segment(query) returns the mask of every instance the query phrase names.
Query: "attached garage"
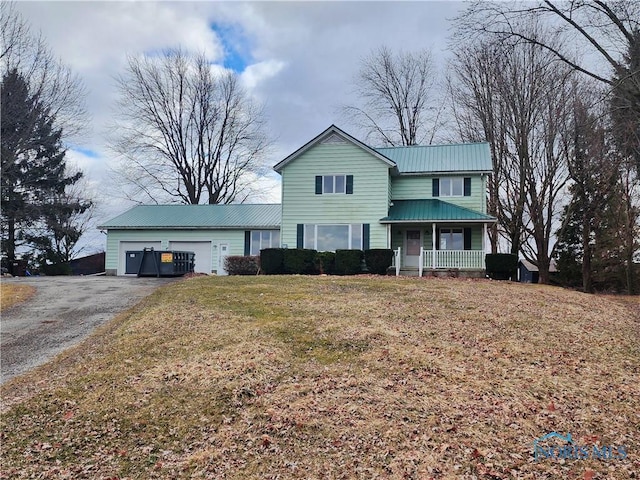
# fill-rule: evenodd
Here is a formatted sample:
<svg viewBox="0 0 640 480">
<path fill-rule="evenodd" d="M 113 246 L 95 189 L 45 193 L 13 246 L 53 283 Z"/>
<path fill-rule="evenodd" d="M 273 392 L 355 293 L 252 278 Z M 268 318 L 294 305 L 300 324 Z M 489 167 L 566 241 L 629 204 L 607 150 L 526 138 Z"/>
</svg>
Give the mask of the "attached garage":
<svg viewBox="0 0 640 480">
<path fill-rule="evenodd" d="M 248 255 L 263 248 L 280 246 L 280 232 L 281 204 L 254 205 L 241 204 L 237 205 L 161 205 L 137 206 L 97 227 L 107 232 L 107 245 L 105 263 L 106 275 L 126 275 L 126 252 L 140 250 L 152 247 L 157 250 L 191 251 L 195 253 L 195 272 L 224 274 L 224 255 Z"/>
<path fill-rule="evenodd" d="M 191 251 L 195 253 L 195 267 L 194 271 L 197 273 L 212 273 L 212 241 L 169 241 L 169 250 L 180 251 Z"/>
<path fill-rule="evenodd" d="M 156 251 L 161 249 L 161 241 L 123 241 L 119 243 L 118 250 L 118 270 L 119 274 L 126 274 L 128 270 L 131 274 L 131 269 L 127 268 L 127 252 L 140 251 L 146 248 L 154 248 Z"/>
</svg>

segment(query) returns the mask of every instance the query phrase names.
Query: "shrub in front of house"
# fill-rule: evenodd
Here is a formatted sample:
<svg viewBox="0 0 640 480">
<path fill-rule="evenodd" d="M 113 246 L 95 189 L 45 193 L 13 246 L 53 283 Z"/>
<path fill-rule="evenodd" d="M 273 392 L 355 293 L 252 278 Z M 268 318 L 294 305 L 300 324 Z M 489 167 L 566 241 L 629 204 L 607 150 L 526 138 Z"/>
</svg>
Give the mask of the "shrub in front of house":
<svg viewBox="0 0 640 480">
<path fill-rule="evenodd" d="M 285 249 L 279 248 L 268 248 L 260 251 L 260 264 L 261 272 L 268 275 L 283 274 L 284 272 L 284 253 Z"/>
<path fill-rule="evenodd" d="M 308 249 L 285 249 L 283 259 L 284 269 L 284 273 L 289 274 L 313 274 L 317 273 L 315 266 L 316 254 L 317 254 L 316 250 Z"/>
<path fill-rule="evenodd" d="M 316 257 L 316 271 L 321 274 L 326 274 L 331 275 L 335 273 L 335 252 L 325 251 L 323 252 L 317 252 Z"/>
<path fill-rule="evenodd" d="M 394 253 L 392 249 L 369 249 L 364 251 L 364 255 L 365 263 L 370 273 L 381 275 L 386 275 L 388 269 L 392 264 Z"/>
<path fill-rule="evenodd" d="M 516 275 L 518 266 L 518 257 L 514 254 L 486 254 L 485 261 L 487 275 L 491 278 L 497 280 L 508 280 Z"/>
<path fill-rule="evenodd" d="M 362 272 L 363 252 L 362 250 L 342 250 L 338 249 L 335 253 L 335 273 L 339 275 L 354 275 Z"/>
<path fill-rule="evenodd" d="M 257 256 L 229 256 L 224 259 L 224 266 L 229 275 L 255 275 L 258 273 L 260 266 L 260 258 Z"/>
</svg>

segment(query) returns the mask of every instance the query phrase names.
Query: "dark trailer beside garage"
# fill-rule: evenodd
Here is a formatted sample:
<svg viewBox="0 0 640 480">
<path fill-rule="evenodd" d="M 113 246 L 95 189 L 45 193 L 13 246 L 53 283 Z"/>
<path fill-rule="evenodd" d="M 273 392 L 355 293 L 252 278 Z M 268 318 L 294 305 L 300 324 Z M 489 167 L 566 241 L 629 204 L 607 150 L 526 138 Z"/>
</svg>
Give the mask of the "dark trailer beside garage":
<svg viewBox="0 0 640 480">
<path fill-rule="evenodd" d="M 152 248 L 146 248 L 141 251 L 126 251 L 126 274 L 135 274 L 139 277 L 148 276 L 162 277 L 179 276 L 194 272 L 195 262 L 195 253 L 183 251 L 157 251 Z"/>
</svg>

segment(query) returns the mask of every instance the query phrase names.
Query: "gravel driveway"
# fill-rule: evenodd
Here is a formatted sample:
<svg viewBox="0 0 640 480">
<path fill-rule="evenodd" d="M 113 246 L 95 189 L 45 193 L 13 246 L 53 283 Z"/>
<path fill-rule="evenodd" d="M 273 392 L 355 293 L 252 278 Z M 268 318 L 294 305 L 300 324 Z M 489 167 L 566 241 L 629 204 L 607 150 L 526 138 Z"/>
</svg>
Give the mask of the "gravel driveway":
<svg viewBox="0 0 640 480">
<path fill-rule="evenodd" d="M 36 295 L 27 302 L 2 312 L 0 335 L 0 358 L 1 370 L 0 383 L 46 362 L 62 351 L 78 343 L 89 335 L 92 331 L 155 290 L 159 286 L 175 280 L 171 278 L 100 277 L 35 277 L 2 279 L 2 282 L 33 285 L 36 289 Z"/>
</svg>

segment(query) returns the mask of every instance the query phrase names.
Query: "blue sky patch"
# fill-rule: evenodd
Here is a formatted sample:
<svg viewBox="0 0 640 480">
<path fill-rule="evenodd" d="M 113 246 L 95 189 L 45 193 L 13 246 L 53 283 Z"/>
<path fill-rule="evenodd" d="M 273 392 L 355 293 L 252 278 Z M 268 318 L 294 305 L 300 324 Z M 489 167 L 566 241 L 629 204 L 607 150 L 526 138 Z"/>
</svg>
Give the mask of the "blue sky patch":
<svg viewBox="0 0 640 480">
<path fill-rule="evenodd" d="M 224 24 L 213 23 L 209 26 L 216 34 L 221 41 L 224 51 L 224 58 L 222 63 L 224 67 L 232 70 L 238 73 L 242 73 L 251 61 L 250 47 L 248 40 L 240 26 Z"/>
<path fill-rule="evenodd" d="M 76 146 L 70 146 L 70 149 L 82 154 L 83 155 L 90 158 L 99 158 L 100 155 L 95 151 L 88 148 L 84 148 Z"/>
</svg>

